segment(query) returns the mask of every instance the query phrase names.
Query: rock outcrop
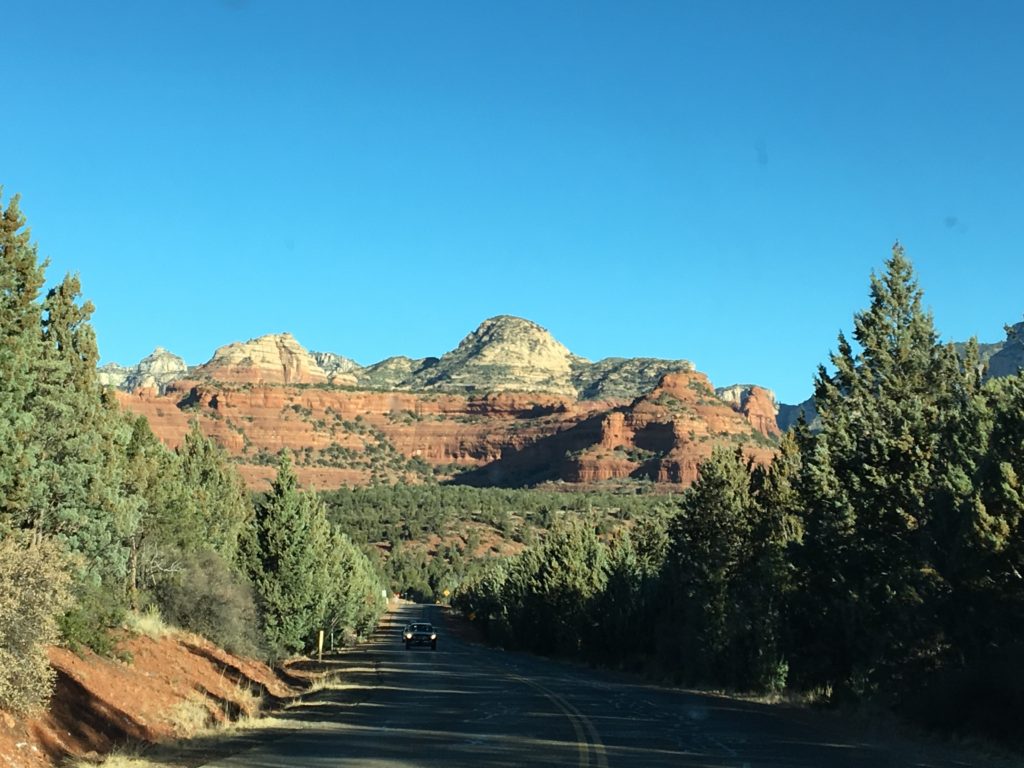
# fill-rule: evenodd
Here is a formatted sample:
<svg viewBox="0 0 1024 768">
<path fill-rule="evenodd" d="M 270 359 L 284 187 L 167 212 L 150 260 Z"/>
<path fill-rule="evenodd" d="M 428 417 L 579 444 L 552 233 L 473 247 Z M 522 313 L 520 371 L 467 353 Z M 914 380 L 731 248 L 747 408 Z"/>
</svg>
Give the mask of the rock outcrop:
<svg viewBox="0 0 1024 768">
<path fill-rule="evenodd" d="M 779 407 L 772 391 L 756 385 L 746 384 L 739 384 L 715 389 L 717 396 L 746 418 L 757 431 L 766 436 L 778 436 L 781 432 L 777 420 Z"/>
<path fill-rule="evenodd" d="M 98 369 L 98 379 L 103 386 L 112 386 L 128 392 L 141 388 L 150 388 L 162 391 L 171 383 L 188 375 L 188 367 L 182 358 L 169 352 L 161 347 L 157 347 L 153 352 L 133 367 L 126 367 L 111 363 Z"/>
<path fill-rule="evenodd" d="M 328 384 L 328 376 L 309 352 L 298 343 L 290 333 L 266 335 L 246 342 L 237 342 L 217 349 L 210 361 L 194 369 L 193 376 L 224 382 L 256 384 Z"/>
<path fill-rule="evenodd" d="M 262 488 L 272 478 L 280 450 L 290 448 L 302 483 L 324 488 L 380 482 L 431 482 L 445 479 L 481 485 L 522 486 L 554 480 L 583 484 L 634 479 L 686 486 L 695 478 L 698 465 L 717 444 L 735 445 L 760 462 L 773 455 L 774 442 L 753 427 L 743 415 L 716 397 L 705 376 L 696 372 L 667 373 L 652 393 L 632 401 L 587 401 L 564 395 L 506 392 L 472 396 L 436 393 L 354 391 L 312 386 L 230 384 L 207 379 L 174 381 L 163 394 L 143 389 L 119 397 L 124 408 L 147 416 L 155 433 L 172 447 L 181 444 L 193 418 L 234 456 L 251 487 Z"/>
<path fill-rule="evenodd" d="M 357 386 L 364 389 L 375 390 L 412 390 L 417 376 L 427 369 L 437 363 L 438 359 L 433 357 L 414 359 L 403 356 L 393 356 L 357 371 Z"/>
<path fill-rule="evenodd" d="M 545 329 L 533 322 L 512 316 L 497 316 L 484 321 L 480 326 L 461 341 L 457 348 L 445 354 L 432 365 L 421 367 L 405 386 L 415 389 L 455 392 L 539 392 L 577 397 L 578 393 L 572 382 L 574 356 Z"/>
<path fill-rule="evenodd" d="M 753 428 L 747 419 L 716 396 L 705 375 L 693 370 L 665 374 L 654 391 L 627 404 L 589 415 L 570 429 L 563 430 L 519 448 L 505 451 L 499 459 L 458 477 L 458 481 L 480 485 L 519 486 L 554 480 L 588 485 L 596 483 L 641 479 L 663 484 L 688 485 L 696 478 L 700 463 L 708 457 L 716 445 L 739 446 L 753 461 L 768 462 L 774 453 L 775 442 Z"/>
<path fill-rule="evenodd" d="M 581 399 L 596 400 L 619 399 L 634 399 L 652 390 L 666 373 L 677 371 L 694 371 L 692 362 L 685 360 L 667 360 L 651 358 L 606 358 L 592 364 L 580 358 L 574 358 L 572 381 Z"/>
<path fill-rule="evenodd" d="M 324 371 L 328 378 L 328 382 L 333 385 L 344 386 L 357 386 L 358 378 L 357 373 L 362 370 L 362 366 L 350 359 L 333 353 L 311 351 L 310 354 L 316 363 Z"/>
<path fill-rule="evenodd" d="M 155 433 L 172 447 L 181 443 L 193 418 L 234 456 L 251 487 L 260 488 L 273 476 L 280 451 L 291 449 L 302 482 L 324 488 L 380 482 L 430 482 L 446 480 L 493 485 L 531 485 L 551 480 L 583 484 L 638 479 L 681 486 L 693 482 L 699 465 L 717 444 L 733 444 L 758 461 L 767 461 L 775 448 L 775 403 L 770 391 L 754 386 L 727 388 L 720 400 L 705 376 L 684 360 L 610 358 L 593 364 L 571 353 L 539 325 L 520 318 L 501 316 L 489 319 L 441 358 L 392 357 L 366 368 L 336 354 L 307 352 L 289 333 L 269 335 L 219 348 L 209 362 L 187 371 L 183 361 L 159 350 L 135 369 L 104 368 L 103 376 L 121 384 L 124 408 L 147 416 Z"/>
<path fill-rule="evenodd" d="M 694 370 L 690 361 L 646 358 L 609 358 L 593 363 L 570 352 L 547 331 L 531 321 L 509 316 L 498 316 L 487 320 L 461 341 L 457 348 L 441 356 L 416 359 L 397 355 L 365 367 L 348 358 L 334 353 L 306 351 L 289 333 L 269 335 L 219 348 L 209 362 L 189 370 L 182 360 L 159 350 L 133 369 L 110 363 L 98 370 L 103 383 L 129 392 L 140 386 L 164 387 L 167 383 L 190 376 L 223 382 L 255 384 L 320 384 L 376 391 L 402 391 L 439 392 L 468 395 L 492 392 L 525 392 L 546 393 L 587 400 L 630 400 L 651 390 L 666 372 Z"/>
</svg>

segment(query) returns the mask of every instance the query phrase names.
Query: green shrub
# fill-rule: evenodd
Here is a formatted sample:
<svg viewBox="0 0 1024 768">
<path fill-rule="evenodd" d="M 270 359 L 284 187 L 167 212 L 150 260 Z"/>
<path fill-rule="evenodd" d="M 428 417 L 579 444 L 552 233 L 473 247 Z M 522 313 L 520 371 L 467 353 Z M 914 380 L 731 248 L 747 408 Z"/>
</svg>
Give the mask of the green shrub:
<svg viewBox="0 0 1024 768">
<path fill-rule="evenodd" d="M 75 598 L 73 607 L 58 619 L 61 637 L 65 645 L 76 651 L 84 647 L 88 648 L 101 655 L 110 656 L 114 649 L 114 641 L 110 634 L 111 629 L 121 624 L 125 614 L 125 604 L 122 596 L 108 587 L 91 581 L 85 576 L 75 580 L 72 587 L 72 592 Z"/>
<path fill-rule="evenodd" d="M 26 547 L 11 538 L 0 541 L 0 707 L 17 712 L 30 712 L 45 705 L 52 691 L 54 675 L 45 653 L 45 647 L 58 639 L 57 619 L 70 603 L 69 578 L 62 555 L 56 545 L 45 541 Z"/>
</svg>

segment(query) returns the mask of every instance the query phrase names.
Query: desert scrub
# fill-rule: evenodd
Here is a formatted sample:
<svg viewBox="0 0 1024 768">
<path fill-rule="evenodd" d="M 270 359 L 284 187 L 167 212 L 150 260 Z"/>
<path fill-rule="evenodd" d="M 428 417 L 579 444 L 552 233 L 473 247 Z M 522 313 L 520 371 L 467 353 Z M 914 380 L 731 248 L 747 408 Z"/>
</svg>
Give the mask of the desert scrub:
<svg viewBox="0 0 1024 768">
<path fill-rule="evenodd" d="M 59 638 L 58 619 L 71 605 L 70 579 L 63 554 L 55 543 L 45 540 L 26 545 L 10 536 L 0 543 L 0 708 L 21 713 L 31 712 L 44 706 L 52 693 L 55 672 L 50 668 L 45 652 L 45 646 L 57 643 Z"/>
</svg>

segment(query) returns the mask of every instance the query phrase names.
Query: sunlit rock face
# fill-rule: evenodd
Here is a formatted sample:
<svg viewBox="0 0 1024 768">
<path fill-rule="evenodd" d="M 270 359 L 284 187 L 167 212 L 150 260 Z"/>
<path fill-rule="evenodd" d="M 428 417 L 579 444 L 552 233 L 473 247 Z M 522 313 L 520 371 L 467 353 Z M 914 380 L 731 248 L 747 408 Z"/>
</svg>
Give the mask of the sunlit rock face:
<svg viewBox="0 0 1024 768">
<path fill-rule="evenodd" d="M 115 387 L 127 392 L 142 388 L 154 389 L 161 392 L 171 383 L 188 375 L 188 367 L 183 359 L 158 346 L 151 354 L 132 367 L 122 366 L 112 363 L 98 369 L 98 379 L 102 385 Z"/>
<path fill-rule="evenodd" d="M 328 384 L 328 376 L 308 351 L 298 343 L 290 333 L 265 335 L 245 342 L 237 342 L 217 349 L 209 362 L 195 368 L 192 375 L 224 382 L 259 384 Z"/>
</svg>

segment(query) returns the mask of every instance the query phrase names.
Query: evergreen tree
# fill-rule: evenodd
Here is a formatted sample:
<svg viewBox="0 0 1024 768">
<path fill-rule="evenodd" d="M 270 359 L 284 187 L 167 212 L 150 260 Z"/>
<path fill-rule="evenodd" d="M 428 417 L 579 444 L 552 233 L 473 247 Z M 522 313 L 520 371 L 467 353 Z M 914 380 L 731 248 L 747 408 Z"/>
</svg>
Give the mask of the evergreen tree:
<svg viewBox="0 0 1024 768">
<path fill-rule="evenodd" d="M 179 458 L 164 447 L 154 435 L 145 417 L 124 416 L 132 433 L 126 448 L 126 493 L 141 500 L 140 520 L 127 541 L 129 551 L 128 590 L 131 606 L 137 610 L 141 608 L 140 590 L 151 590 L 179 569 L 183 543 L 201 535 L 195 531 L 194 498 L 190 488 L 183 482 Z"/>
<path fill-rule="evenodd" d="M 38 299 L 44 280 L 45 264 L 39 264 L 36 247 L 31 243 L 29 230 L 25 228 L 25 219 L 19 209 L 19 198 L 15 195 L 0 214 L 0 538 L 4 531 L 23 526 L 42 491 L 37 473 L 38 445 L 34 438 L 36 419 L 27 405 L 36 384 L 37 365 L 41 350 L 40 330 L 42 318 Z"/>
<path fill-rule="evenodd" d="M 332 592 L 329 550 L 331 544 L 330 529 L 322 502 L 314 494 L 300 492 L 289 452 L 285 451 L 270 493 L 256 508 L 253 539 L 252 574 L 265 640 L 272 652 L 278 656 L 300 651 L 312 642 L 312 633 L 322 621 Z"/>
<path fill-rule="evenodd" d="M 344 533 L 334 530 L 331 536 L 331 547 L 329 553 L 329 599 L 326 608 L 326 625 L 332 634 L 350 632 L 360 636 L 368 633 L 375 625 L 386 604 L 386 599 L 382 597 L 383 582 L 364 553 L 358 549 Z"/>
<path fill-rule="evenodd" d="M 124 451 L 130 436 L 118 414 L 116 404 L 104 395 L 95 376 L 98 354 L 94 333 L 88 321 L 92 311 L 91 303 L 77 304 L 80 292 L 78 278 L 70 275 L 49 292 L 43 304 L 42 352 L 36 388 L 28 403 L 37 423 L 35 438 L 40 444 L 40 470 L 43 498 L 33 507 L 30 527 L 61 539 L 69 551 L 84 555 L 93 584 L 105 583 L 120 595 L 127 570 L 127 548 L 123 545 L 137 522 L 138 502 L 123 493 Z"/>
<path fill-rule="evenodd" d="M 742 577 L 737 585 L 735 602 L 740 608 L 734 630 L 739 636 L 736 663 L 739 670 L 738 682 L 745 687 L 760 690 L 781 690 L 787 683 L 789 665 L 785 632 L 785 610 L 793 589 L 793 577 L 788 555 L 791 546 L 800 539 L 799 515 L 800 499 L 798 488 L 801 460 L 797 434 L 787 434 L 782 437 L 778 451 L 770 465 L 755 467 L 751 477 L 750 538 Z"/>
<path fill-rule="evenodd" d="M 735 605 L 735 583 L 742 578 L 742 569 L 750 542 L 750 469 L 740 452 L 718 446 L 709 459 L 701 464 L 698 478 L 687 494 L 680 512 L 670 525 L 670 545 L 664 585 L 668 591 L 666 605 L 669 609 L 664 621 L 662 654 L 669 663 L 677 667 L 688 680 L 735 684 L 737 675 L 732 665 L 734 616 L 739 607 Z"/>
<path fill-rule="evenodd" d="M 252 517 L 252 507 L 241 479 L 223 448 L 201 433 L 198 422 L 194 420 L 178 452 L 182 484 L 190 489 L 196 517 L 191 535 L 199 540 L 192 545 L 197 549 L 211 549 L 229 562 L 238 558 L 239 536 Z"/>
<path fill-rule="evenodd" d="M 957 480 L 971 477 L 970 436 L 949 428 L 969 425 L 964 409 L 973 402 L 974 374 L 956 359 L 951 350 L 939 345 L 930 314 L 921 308 L 921 293 L 901 246 L 896 245 L 882 277 L 871 275 L 871 307 L 855 316 L 854 347 L 840 334 L 838 352 L 832 356 L 835 374 L 820 368 L 814 396 L 823 429 L 816 438 L 805 440 L 803 485 L 803 544 L 796 554 L 809 600 L 817 603 L 818 641 L 828 645 L 814 655 L 829 662 L 813 673 L 821 682 L 860 692 L 876 690 L 881 682 L 893 690 L 905 682 L 908 671 L 937 655 L 943 631 L 936 617 L 941 593 L 949 587 L 940 569 L 947 531 L 953 529 L 971 489 Z"/>
</svg>

